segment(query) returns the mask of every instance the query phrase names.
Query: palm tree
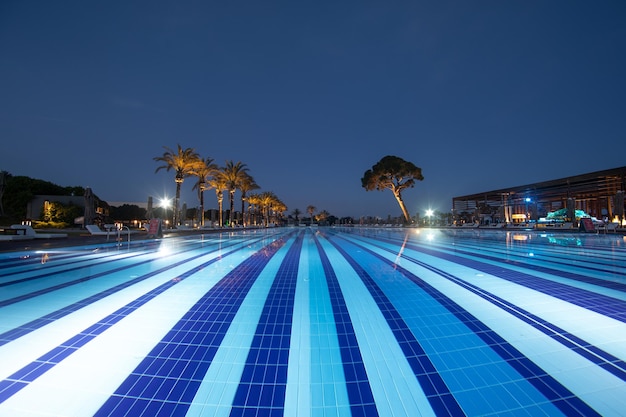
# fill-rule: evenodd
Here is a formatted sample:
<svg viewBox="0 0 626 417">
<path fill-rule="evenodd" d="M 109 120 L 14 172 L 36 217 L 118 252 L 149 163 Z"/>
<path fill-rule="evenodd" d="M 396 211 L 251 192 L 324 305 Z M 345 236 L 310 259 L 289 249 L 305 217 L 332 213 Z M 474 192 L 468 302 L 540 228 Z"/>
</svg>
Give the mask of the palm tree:
<svg viewBox="0 0 626 417">
<path fill-rule="evenodd" d="M 193 173 L 198 179 L 193 188 L 198 190 L 198 197 L 199 197 L 201 213 L 200 218 L 200 226 L 203 227 L 205 223 L 204 191 L 211 188 L 210 181 L 215 173 L 219 170 L 219 167 L 214 163 L 212 158 L 207 157 L 201 160 L 202 163 L 195 169 Z"/>
<path fill-rule="evenodd" d="M 248 210 L 248 219 L 250 222 L 250 216 L 253 206 L 254 210 L 255 216 L 254 215 L 255 220 L 254 224 L 256 225 L 256 220 L 258 216 L 259 209 L 261 206 L 261 199 L 259 194 L 251 194 L 247 197 L 248 205 L 249 203 Z"/>
<path fill-rule="evenodd" d="M 330 215 L 330 213 L 326 210 L 322 210 L 316 217 L 317 221 L 322 223 L 326 221 Z"/>
<path fill-rule="evenodd" d="M 239 162 L 235 163 L 231 160 L 226 162 L 226 166 L 222 168 L 222 173 L 225 180 L 226 188 L 229 193 L 230 210 L 229 217 L 229 222 L 230 226 L 233 226 L 234 204 L 234 194 L 239 187 L 243 179 L 247 174 L 248 169 L 245 164 Z"/>
<path fill-rule="evenodd" d="M 293 210 L 292 213 L 295 218 L 296 225 L 300 224 L 299 223 L 299 216 L 301 213 L 301 211 L 297 208 Z"/>
<path fill-rule="evenodd" d="M 223 193 L 227 188 L 226 182 L 222 171 L 218 169 L 214 174 L 213 178 L 208 181 L 210 188 L 216 189 L 215 190 L 218 203 L 219 223 L 219 227 L 223 227 Z"/>
<path fill-rule="evenodd" d="M 274 212 L 276 217 L 283 219 L 284 213 L 288 208 L 280 199 L 276 198 L 272 205 L 272 209 Z"/>
<path fill-rule="evenodd" d="M 423 180 L 421 169 L 412 163 L 395 156 L 388 155 L 384 157 L 369 170 L 367 170 L 361 180 L 363 188 L 367 191 L 375 189 L 381 191 L 385 189 L 390 189 L 399 204 L 404 216 L 406 223 L 410 223 L 411 219 L 402 198 L 402 191 L 407 188 L 412 188 L 417 180 Z"/>
<path fill-rule="evenodd" d="M 258 200 L 264 214 L 264 222 L 266 228 L 269 223 L 270 215 L 272 211 L 279 213 L 281 213 L 287 210 L 287 206 L 272 192 L 268 191 L 269 192 L 264 192 L 258 195 Z"/>
<path fill-rule="evenodd" d="M 173 226 L 177 226 L 179 219 L 179 208 L 180 192 L 181 186 L 185 178 L 191 175 L 201 162 L 199 155 L 191 148 L 182 149 L 182 147 L 178 144 L 177 152 L 175 152 L 169 148 L 164 146 L 166 151 L 162 156 L 152 158 L 158 162 L 162 162 L 165 164 L 158 167 L 155 172 L 158 172 L 159 170 L 164 168 L 169 172 L 172 168 L 175 172 L 176 191 L 174 205 Z"/>
<path fill-rule="evenodd" d="M 309 213 L 310 219 L 310 223 L 313 224 L 314 218 L 313 220 L 313 215 L 316 210 L 316 207 L 312 205 L 308 205 L 310 206 L 307 206 L 307 212 Z"/>
<path fill-rule="evenodd" d="M 244 207 L 247 195 L 249 191 L 255 190 L 260 188 L 258 184 L 255 182 L 254 178 L 247 173 L 241 178 L 239 186 L 241 193 L 241 210 L 243 222 L 243 226 L 247 226 L 249 222 L 249 219 L 246 219 L 245 212 L 245 207 Z"/>
</svg>

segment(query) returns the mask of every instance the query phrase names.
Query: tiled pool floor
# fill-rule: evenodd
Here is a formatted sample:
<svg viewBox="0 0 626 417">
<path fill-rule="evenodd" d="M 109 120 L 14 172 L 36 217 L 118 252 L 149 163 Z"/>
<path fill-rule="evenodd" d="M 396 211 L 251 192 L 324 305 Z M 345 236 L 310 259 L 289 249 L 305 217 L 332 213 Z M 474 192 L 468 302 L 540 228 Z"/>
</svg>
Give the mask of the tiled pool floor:
<svg viewBox="0 0 626 417">
<path fill-rule="evenodd" d="M 105 244 L 27 252 L 0 253 L 0 416 L 409 416 L 574 416 L 621 416 L 626 412 L 626 243 L 623 236 L 398 229 L 286 228 L 191 236 L 125 244 Z"/>
</svg>

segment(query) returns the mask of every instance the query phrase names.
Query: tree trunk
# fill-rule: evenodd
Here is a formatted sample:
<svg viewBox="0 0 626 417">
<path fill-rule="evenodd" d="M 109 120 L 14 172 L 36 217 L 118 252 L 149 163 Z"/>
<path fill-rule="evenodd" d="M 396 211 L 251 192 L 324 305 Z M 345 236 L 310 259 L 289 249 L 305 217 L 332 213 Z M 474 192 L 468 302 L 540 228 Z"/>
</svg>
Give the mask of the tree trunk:
<svg viewBox="0 0 626 417">
<path fill-rule="evenodd" d="M 176 181 L 176 191 L 174 205 L 174 209 L 172 226 L 174 227 L 177 226 L 177 222 L 179 217 L 179 203 L 181 187 L 182 182 L 178 181 Z"/>
<path fill-rule="evenodd" d="M 230 191 L 229 189 L 229 200 L 230 206 L 229 221 L 229 225 L 230 227 L 234 227 L 233 221 L 234 215 L 234 195 L 235 191 L 234 190 Z"/>
<path fill-rule="evenodd" d="M 218 207 L 219 217 L 218 222 L 220 229 L 223 225 L 223 195 L 222 191 L 216 191 L 216 194 L 218 202 Z"/>
<path fill-rule="evenodd" d="M 200 205 L 201 209 L 200 222 L 201 227 L 204 227 L 205 223 L 204 211 L 204 197 L 203 190 L 201 190 L 200 193 Z"/>
<path fill-rule="evenodd" d="M 245 227 L 247 223 L 246 220 L 245 203 L 245 199 L 246 195 L 245 192 L 242 192 L 241 199 L 241 206 L 242 222 L 242 226 L 244 226 Z"/>
<path fill-rule="evenodd" d="M 400 192 L 394 192 L 394 195 L 403 213 L 405 220 L 406 223 L 409 224 L 411 223 L 411 219 L 409 214 L 404 203 Z"/>
</svg>

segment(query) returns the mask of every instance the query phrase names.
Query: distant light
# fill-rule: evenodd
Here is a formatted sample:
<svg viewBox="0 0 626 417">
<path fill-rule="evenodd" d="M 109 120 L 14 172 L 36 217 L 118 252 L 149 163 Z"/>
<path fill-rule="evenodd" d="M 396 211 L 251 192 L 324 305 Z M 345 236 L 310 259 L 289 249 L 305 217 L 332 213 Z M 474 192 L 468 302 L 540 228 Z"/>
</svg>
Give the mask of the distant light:
<svg viewBox="0 0 626 417">
<path fill-rule="evenodd" d="M 429 217 L 433 215 L 434 213 L 435 212 L 431 209 L 427 209 L 426 212 L 426 216 Z"/>
<path fill-rule="evenodd" d="M 166 198 L 160 200 L 160 207 L 164 208 L 166 209 L 170 207 L 170 200 Z"/>
<path fill-rule="evenodd" d="M 531 202 L 532 201 L 531 198 L 528 197 L 524 200 L 527 202 Z"/>
</svg>

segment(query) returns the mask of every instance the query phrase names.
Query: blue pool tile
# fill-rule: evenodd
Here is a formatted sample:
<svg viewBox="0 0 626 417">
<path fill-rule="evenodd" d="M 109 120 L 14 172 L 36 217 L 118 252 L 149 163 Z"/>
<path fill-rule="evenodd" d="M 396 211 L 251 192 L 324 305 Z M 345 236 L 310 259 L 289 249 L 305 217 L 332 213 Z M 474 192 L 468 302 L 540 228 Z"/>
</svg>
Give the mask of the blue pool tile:
<svg viewBox="0 0 626 417">
<path fill-rule="evenodd" d="M 624 402 L 619 394 L 608 400 L 602 387 L 610 380 L 615 393 L 626 395 L 618 384 L 626 379 L 625 359 L 602 349 L 614 342 L 595 345 L 573 331 L 556 328 L 549 313 L 539 318 L 504 299 L 497 299 L 479 286 L 483 279 L 479 272 L 509 285 L 520 285 L 539 291 L 595 314 L 626 323 L 626 300 L 606 294 L 626 291 L 626 276 L 620 268 L 626 265 L 626 247 L 619 241 L 613 249 L 596 246 L 603 236 L 590 237 L 591 244 L 582 246 L 589 254 L 554 246 L 547 248 L 533 247 L 536 256 L 531 260 L 527 255 L 530 244 L 519 249 L 514 241 L 500 248 L 486 239 L 456 241 L 453 247 L 422 241 L 413 230 L 370 230 L 355 228 L 346 231 L 321 228 L 317 230 L 276 230 L 259 232 L 289 239 L 296 234 L 312 242 L 328 233 L 334 239 L 350 238 L 365 245 L 357 248 L 344 245 L 343 261 L 355 260 L 352 269 L 360 275 L 389 328 L 415 375 L 395 376 L 419 380 L 436 415 L 457 415 L 454 404 L 459 402 L 465 415 L 568 415 L 591 416 Z M 75 299 L 77 284 L 101 285 L 101 291 L 38 317 L 25 310 L 27 322 L 0 335 L 0 345 L 19 343 L 20 339 L 95 303 L 106 305 L 108 297 L 170 270 L 176 265 L 181 266 L 167 283 L 142 293 L 123 307 L 111 308 L 109 316 L 97 317 L 79 333 L 64 336 L 68 341 L 24 361 L 26 365 L 0 383 L 0 414 L 12 415 L 2 407 L 19 400 L 18 391 L 28 392 L 30 383 L 57 365 L 63 374 L 69 358 L 92 342 L 97 344 L 106 331 L 121 324 L 158 295 L 166 299 L 178 281 L 194 273 L 212 275 L 212 262 L 198 269 L 186 268 L 184 263 L 208 253 L 191 243 L 196 237 L 164 239 L 187 247 L 172 254 L 163 268 L 164 259 L 123 257 L 124 266 L 113 259 L 126 254 L 113 247 L 99 255 L 89 252 L 94 264 L 91 276 L 81 276 L 81 269 L 73 269 L 68 277 L 36 262 L 29 263 L 42 269 L 33 278 L 10 285 L 23 286 L 51 282 L 0 304 L 17 308 L 40 297 L 59 295 L 58 300 Z M 248 288 L 276 248 L 269 238 L 254 260 L 233 268 L 222 283 L 202 297 L 162 340 L 154 340 L 154 348 L 103 402 L 97 416 L 184 416 L 191 405 L 203 407 L 195 396 L 218 350 L 229 348 L 221 344 Z M 368 348 L 365 341 L 356 339 L 351 317 L 339 285 L 344 278 L 333 271 L 317 241 L 308 262 L 324 270 L 321 279 L 329 300 L 329 313 L 311 322 L 310 346 L 299 346 L 311 355 L 310 377 L 326 391 L 321 397 L 330 403 L 314 402 L 311 415 L 375 416 L 379 413 L 372 390 L 372 380 L 377 386 L 379 375 L 366 373 L 361 350 Z M 277 284 L 267 297 L 252 345 L 237 389 L 206 410 L 231 410 L 231 415 L 282 416 L 288 386 L 287 373 L 292 335 L 301 331 L 291 326 L 298 263 L 288 261 L 278 270 L 266 270 Z M 558 379 L 544 370 L 472 314 L 474 307 L 460 308 L 456 295 L 449 299 L 405 272 L 407 264 L 423 268 L 475 296 L 496 301 L 503 314 L 514 315 L 596 368 L 588 375 L 602 382 L 593 396 L 585 393 L 585 401 L 568 384 L 568 361 Z M 246 232 L 215 235 L 222 249 L 231 244 L 233 251 L 246 247 Z M 421 298 L 408 298 L 407 282 L 424 292 Z M 107 258 L 108 272 L 95 272 L 95 263 Z M 379 255 L 390 253 L 395 263 L 370 256 L 364 248 Z M 332 365 L 325 349 L 330 349 L 332 336 L 337 354 Z M 342 389 L 350 405 L 333 404 Z M 75 262 L 76 255 L 55 256 L 60 262 Z M 290 256 L 296 260 L 303 249 L 296 247 Z M 569 265 L 575 256 L 584 259 L 575 266 Z M 322 384 L 329 375 L 333 376 L 332 386 Z M 297 283 L 313 288 L 314 280 Z M 618 333 L 611 339 L 618 343 L 622 338 Z M 392 299 L 393 290 L 404 296 Z M 150 244 L 154 254 L 160 244 Z M 468 271 L 454 276 L 454 270 Z M 35 410 L 37 405 L 22 404 Z M 316 310 L 312 299 L 311 312 Z"/>
<path fill-rule="evenodd" d="M 4 402 L 5 400 L 9 398 L 27 385 L 27 383 L 22 381 L 8 380 L 0 381 L 0 402 Z"/>
</svg>

